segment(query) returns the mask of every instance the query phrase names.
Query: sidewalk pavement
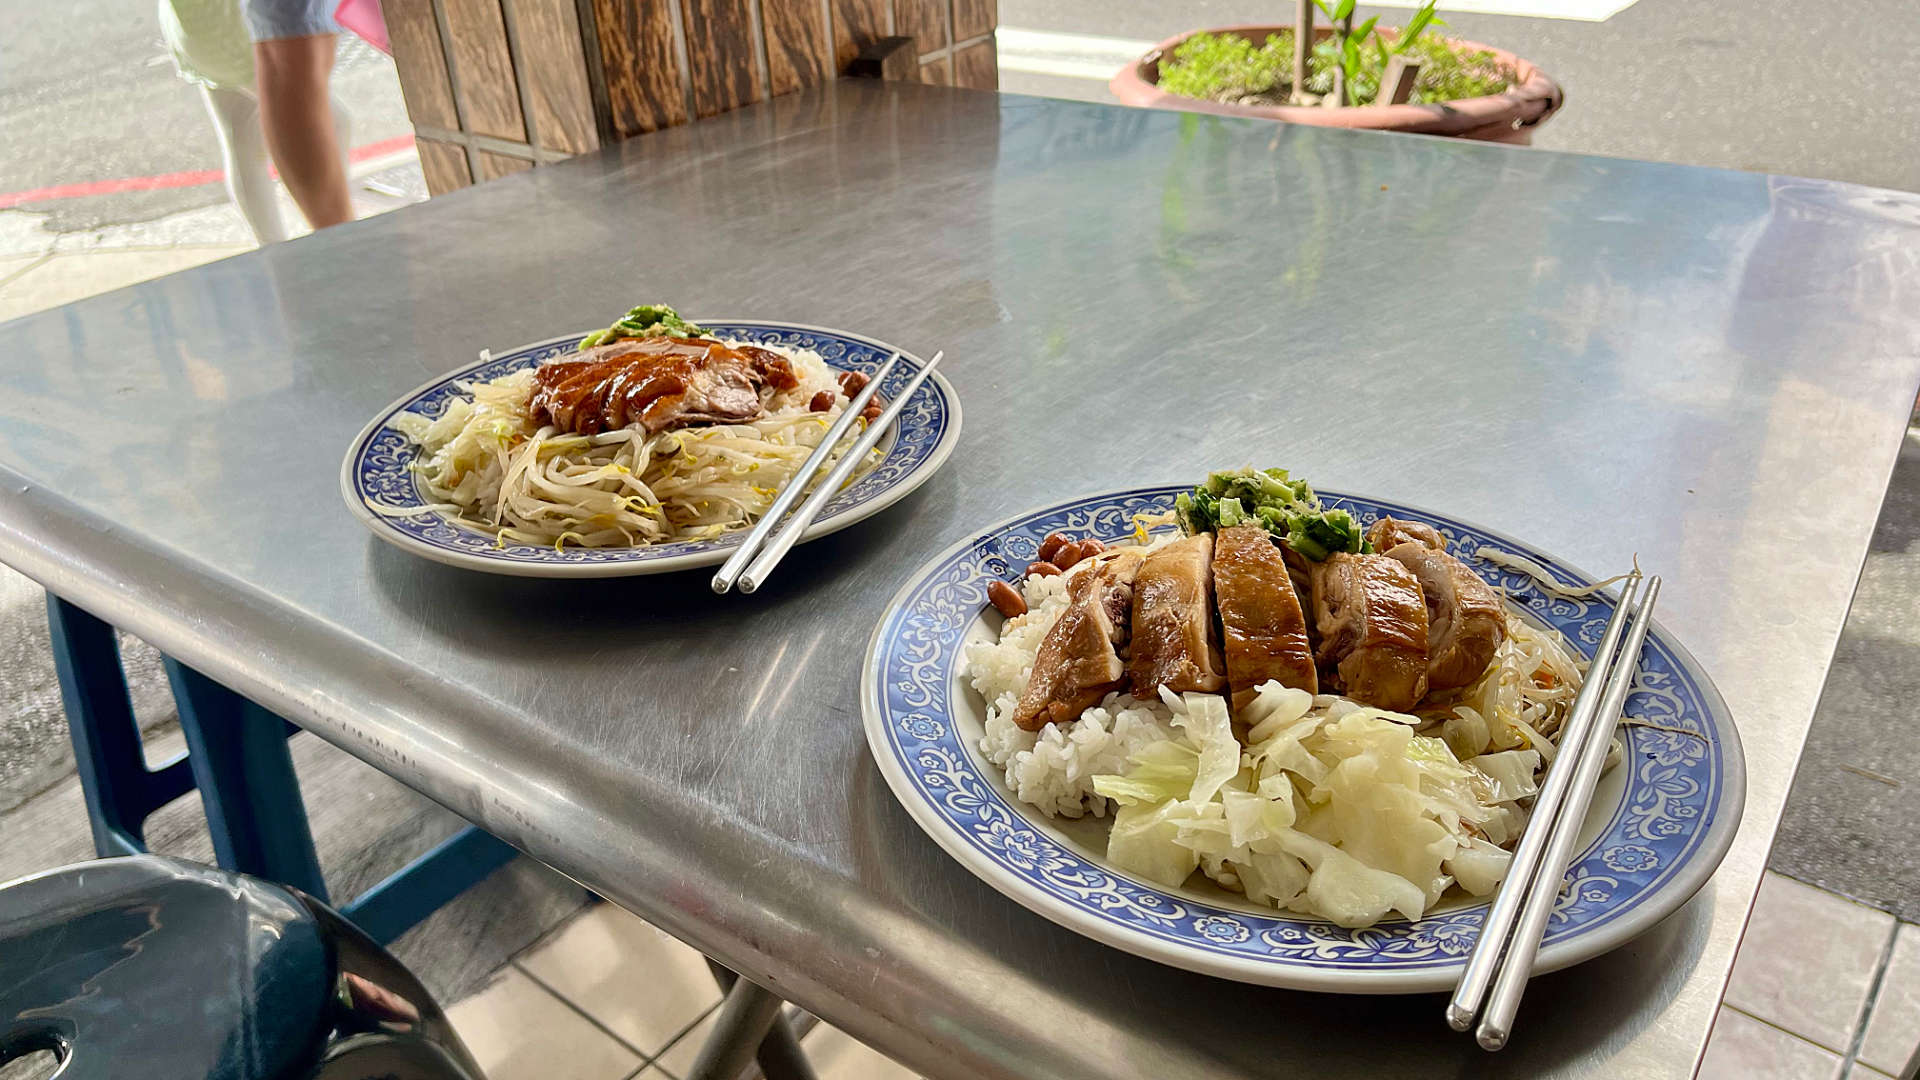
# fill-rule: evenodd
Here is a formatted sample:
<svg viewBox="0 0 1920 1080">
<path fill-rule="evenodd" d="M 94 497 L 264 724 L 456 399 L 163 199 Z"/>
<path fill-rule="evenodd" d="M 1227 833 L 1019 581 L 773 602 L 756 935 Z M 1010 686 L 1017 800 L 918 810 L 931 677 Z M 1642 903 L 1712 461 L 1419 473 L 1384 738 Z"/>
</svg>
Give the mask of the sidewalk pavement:
<svg viewBox="0 0 1920 1080">
<path fill-rule="evenodd" d="M 214 205 L 176 212 L 155 219 L 78 232 L 59 232 L 48 227 L 51 214 L 21 209 L 0 210 L 0 322 L 16 318 L 253 249 L 257 244 L 235 206 L 223 200 Z M 356 216 L 364 218 L 424 199 L 427 195 L 416 152 L 411 149 L 355 165 L 351 178 Z M 284 220 L 298 225 L 302 217 L 283 187 L 278 188 Z"/>
</svg>

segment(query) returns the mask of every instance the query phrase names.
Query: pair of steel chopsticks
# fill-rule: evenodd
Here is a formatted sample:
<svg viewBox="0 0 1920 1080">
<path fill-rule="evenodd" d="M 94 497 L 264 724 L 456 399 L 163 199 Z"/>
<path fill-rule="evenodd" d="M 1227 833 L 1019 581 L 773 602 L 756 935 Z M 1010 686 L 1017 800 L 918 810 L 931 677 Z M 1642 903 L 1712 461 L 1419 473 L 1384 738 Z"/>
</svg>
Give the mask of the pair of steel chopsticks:
<svg viewBox="0 0 1920 1080">
<path fill-rule="evenodd" d="M 712 591 L 722 595 L 737 586 L 742 593 L 754 593 L 846 481 L 861 460 L 872 449 L 945 354 L 937 353 L 915 374 L 876 420 L 869 424 L 810 496 L 776 534 L 775 530 L 805 490 L 809 481 L 822 467 L 902 356 L 896 352 L 854 397 L 789 483 L 783 488 L 765 514 L 712 579 Z"/>
<path fill-rule="evenodd" d="M 1556 903 L 1571 855 L 1634 678 L 1662 579 L 1656 576 L 1643 580 L 1636 569 L 1622 585 L 1618 602 L 1564 726 L 1558 754 L 1535 800 L 1532 814 L 1445 1013 L 1454 1030 L 1469 1031 L 1478 1015 L 1477 1043 L 1489 1052 L 1505 1046 L 1550 915 Z M 1616 656 L 1630 613 L 1633 621 Z"/>
</svg>

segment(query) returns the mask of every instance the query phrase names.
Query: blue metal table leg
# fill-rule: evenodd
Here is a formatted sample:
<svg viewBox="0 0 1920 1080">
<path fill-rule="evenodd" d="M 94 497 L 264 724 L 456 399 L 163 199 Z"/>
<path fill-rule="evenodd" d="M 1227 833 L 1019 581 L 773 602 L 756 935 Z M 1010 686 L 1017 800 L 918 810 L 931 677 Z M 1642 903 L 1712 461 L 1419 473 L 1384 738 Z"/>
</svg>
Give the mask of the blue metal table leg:
<svg viewBox="0 0 1920 1080">
<path fill-rule="evenodd" d="M 223 867 L 295 887 L 323 901 L 328 898 L 286 740 L 297 727 L 169 657 L 164 660 L 189 750 L 155 771 L 147 767 L 113 627 L 49 593 L 48 618 L 51 643 L 97 851 L 102 857 L 145 852 L 143 821 L 164 804 L 199 788 L 217 861 Z M 514 858 L 514 848 L 470 825 L 372 888 L 341 910 L 384 945 Z"/>
<path fill-rule="evenodd" d="M 155 771 L 148 768 L 125 681 L 114 628 L 83 610 L 49 593 L 47 597 L 49 637 L 97 852 L 102 858 L 144 852 L 143 822 L 155 809 L 193 789 L 193 776 L 183 754 Z"/>
<path fill-rule="evenodd" d="M 170 658 L 164 661 L 188 744 L 188 759 L 201 794 L 219 866 L 295 887 L 325 902 L 327 895 L 287 743 L 289 727 L 285 720 Z"/>
<path fill-rule="evenodd" d="M 379 943 L 386 945 L 516 856 L 516 849 L 475 826 L 467 826 L 341 908 L 341 913 Z"/>
</svg>

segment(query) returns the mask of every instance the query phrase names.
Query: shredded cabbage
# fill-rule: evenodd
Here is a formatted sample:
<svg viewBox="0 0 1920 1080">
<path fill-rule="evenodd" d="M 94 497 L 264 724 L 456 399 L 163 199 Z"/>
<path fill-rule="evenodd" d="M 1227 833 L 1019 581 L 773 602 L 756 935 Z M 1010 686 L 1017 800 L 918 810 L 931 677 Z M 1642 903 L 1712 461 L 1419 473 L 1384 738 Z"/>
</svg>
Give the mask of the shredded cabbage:
<svg viewBox="0 0 1920 1080">
<path fill-rule="evenodd" d="M 1093 790 L 1121 804 L 1108 839 L 1108 860 L 1120 870 L 1173 887 L 1198 870 L 1258 902 L 1326 918 L 1347 927 L 1369 926 L 1392 913 L 1417 920 L 1454 884 L 1474 896 L 1496 889 L 1511 857 L 1500 845 L 1516 837 L 1525 815 L 1519 803 L 1535 794 L 1540 752 L 1532 748 L 1498 750 L 1460 759 L 1448 738 L 1420 733 L 1423 720 L 1330 696 L 1315 697 L 1268 682 L 1241 712 L 1249 726 L 1244 749 L 1235 736 L 1224 697 L 1204 694 L 1165 695 L 1178 736 L 1133 753 L 1123 774 L 1094 777 Z"/>
</svg>

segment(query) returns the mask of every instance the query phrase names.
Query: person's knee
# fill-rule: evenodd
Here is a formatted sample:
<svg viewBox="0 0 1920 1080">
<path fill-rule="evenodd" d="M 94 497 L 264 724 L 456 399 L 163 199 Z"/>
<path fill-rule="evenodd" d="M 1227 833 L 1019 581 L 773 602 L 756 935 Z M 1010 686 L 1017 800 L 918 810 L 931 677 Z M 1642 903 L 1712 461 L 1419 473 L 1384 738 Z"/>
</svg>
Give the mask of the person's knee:
<svg viewBox="0 0 1920 1080">
<path fill-rule="evenodd" d="M 326 36 L 274 39 L 255 43 L 256 76 L 263 89 L 270 84 L 318 93 L 323 101 L 333 62 L 334 38 Z"/>
</svg>

